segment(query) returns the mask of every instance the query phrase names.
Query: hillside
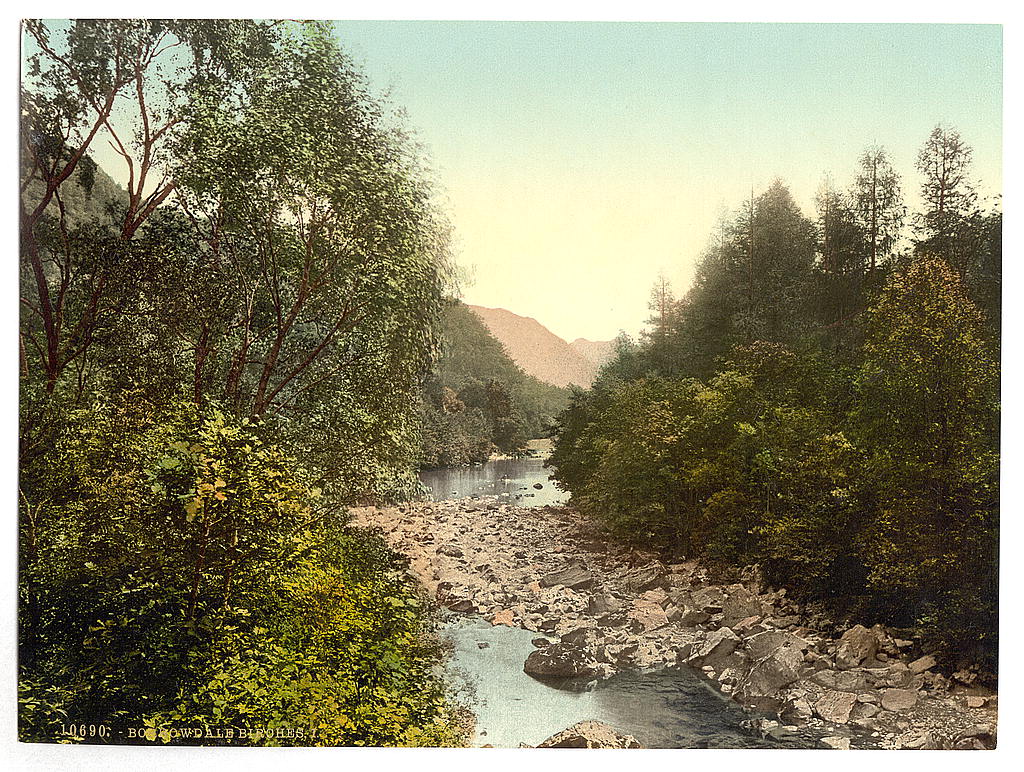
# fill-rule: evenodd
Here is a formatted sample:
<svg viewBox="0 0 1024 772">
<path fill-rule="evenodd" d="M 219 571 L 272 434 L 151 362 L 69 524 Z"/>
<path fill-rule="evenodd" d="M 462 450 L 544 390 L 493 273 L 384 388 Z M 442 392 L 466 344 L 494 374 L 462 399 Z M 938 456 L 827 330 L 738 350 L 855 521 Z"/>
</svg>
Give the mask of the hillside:
<svg viewBox="0 0 1024 772">
<path fill-rule="evenodd" d="M 423 466 L 454 466 L 486 460 L 494 450 L 512 454 L 524 449 L 529 439 L 544 437 L 555 416 L 569 405 L 569 392 L 525 373 L 507 354 L 500 341 L 493 336 L 480 318 L 461 302 L 451 300 L 442 319 L 442 350 L 433 376 L 425 386 L 423 396 L 423 444 L 421 462 Z"/>
<path fill-rule="evenodd" d="M 569 344 L 586 359 L 595 365 L 598 369 L 608 362 L 615 354 L 616 345 L 614 340 L 606 341 L 591 341 L 584 338 L 577 338 Z"/>
<path fill-rule="evenodd" d="M 532 318 L 520 316 L 504 309 L 494 309 L 477 306 L 468 306 L 479 316 L 495 338 L 501 342 L 510 357 L 527 373 L 542 381 L 561 387 L 566 387 L 572 384 L 583 387 L 591 386 L 599 368 L 593 361 Z"/>
</svg>

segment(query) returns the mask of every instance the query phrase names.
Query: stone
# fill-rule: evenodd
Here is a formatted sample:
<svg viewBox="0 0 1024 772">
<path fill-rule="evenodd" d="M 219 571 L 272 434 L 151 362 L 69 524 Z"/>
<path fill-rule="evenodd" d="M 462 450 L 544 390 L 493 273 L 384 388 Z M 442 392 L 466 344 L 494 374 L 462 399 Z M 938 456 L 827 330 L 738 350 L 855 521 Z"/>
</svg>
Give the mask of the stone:
<svg viewBox="0 0 1024 772">
<path fill-rule="evenodd" d="M 595 576 L 583 566 L 575 565 L 546 574 L 540 578 L 539 583 L 541 587 L 551 587 L 562 585 L 574 590 L 584 590 L 593 588 L 597 583 Z"/>
<path fill-rule="evenodd" d="M 631 627 L 639 632 L 647 632 L 669 624 L 669 619 L 664 609 L 656 602 L 640 598 L 635 600 L 633 606 L 628 613 Z"/>
<path fill-rule="evenodd" d="M 799 723 L 806 723 L 813 715 L 812 707 L 805 697 L 797 697 L 790 700 L 785 706 L 782 711 L 781 716 L 784 720 Z"/>
<path fill-rule="evenodd" d="M 849 721 L 853 707 L 857 700 L 857 696 L 851 693 L 831 690 L 827 690 L 814 702 L 814 711 L 821 719 L 837 724 L 845 724 Z"/>
<path fill-rule="evenodd" d="M 512 609 L 504 609 L 494 614 L 491 621 L 493 625 L 501 625 L 514 626 L 514 613 Z"/>
<path fill-rule="evenodd" d="M 822 670 L 813 674 L 810 680 L 819 685 L 836 691 L 859 692 L 867 688 L 868 682 L 866 674 L 860 671 L 844 671 Z"/>
<path fill-rule="evenodd" d="M 694 627 L 698 625 L 703 624 L 710 620 L 710 614 L 693 608 L 686 608 L 678 621 L 681 626 L 686 627 Z"/>
<path fill-rule="evenodd" d="M 461 613 L 475 613 L 478 609 L 475 603 L 468 599 L 459 599 L 453 601 L 448 604 L 448 608 L 453 611 Z"/>
<path fill-rule="evenodd" d="M 667 573 L 663 564 L 656 562 L 647 566 L 636 568 L 629 571 L 624 575 L 621 581 L 622 587 L 628 591 L 639 593 L 665 585 Z"/>
<path fill-rule="evenodd" d="M 916 705 L 918 698 L 916 691 L 906 689 L 892 688 L 882 690 L 881 699 L 882 707 L 887 710 L 896 711 L 908 710 Z"/>
<path fill-rule="evenodd" d="M 524 672 L 531 676 L 545 678 L 574 678 L 590 676 L 595 673 L 594 663 L 586 651 L 579 647 L 561 644 L 553 644 L 542 648 L 536 649 L 528 656 L 524 664 Z"/>
<path fill-rule="evenodd" d="M 436 550 L 437 554 L 457 558 L 461 558 L 465 556 L 463 550 L 456 545 L 452 544 L 445 544 L 440 546 Z"/>
<path fill-rule="evenodd" d="M 732 653 L 742 641 L 730 628 L 725 627 L 711 632 L 702 642 L 695 643 L 687 661 L 691 664 L 698 664 L 708 659 L 725 657 Z"/>
<path fill-rule="evenodd" d="M 582 721 L 548 738 L 536 747 L 541 748 L 594 748 L 617 749 L 632 749 L 641 748 L 640 744 L 633 736 L 620 733 L 608 724 L 595 721 Z"/>
<path fill-rule="evenodd" d="M 984 697 L 978 696 L 967 696 L 966 700 L 968 708 L 976 709 L 977 708 L 983 708 L 988 700 Z"/>
<path fill-rule="evenodd" d="M 595 643 L 600 638 L 600 634 L 595 627 L 589 626 L 575 627 L 561 636 L 560 643 L 583 647 L 587 647 Z"/>
<path fill-rule="evenodd" d="M 935 658 L 930 655 L 926 655 L 908 664 L 910 672 L 916 675 L 921 674 L 933 668 L 937 664 Z"/>
<path fill-rule="evenodd" d="M 735 623 L 748 618 L 760 616 L 762 611 L 760 602 L 742 585 L 734 585 L 729 588 L 730 594 L 722 601 L 723 624 L 732 627 Z"/>
<path fill-rule="evenodd" d="M 793 648 L 802 654 L 809 649 L 810 643 L 788 632 L 775 630 L 769 630 L 752 636 L 746 640 L 745 646 L 753 659 L 759 660 L 769 656 L 782 647 Z"/>
<path fill-rule="evenodd" d="M 855 719 L 860 720 L 873 718 L 880 712 L 880 708 L 875 704 L 860 702 L 858 697 L 858 701 L 854 706 L 851 712 L 851 719 Z"/>
<path fill-rule="evenodd" d="M 839 668 L 847 669 L 859 666 L 864 661 L 873 659 L 875 654 L 878 650 L 879 642 L 877 635 L 874 631 L 866 628 L 862 625 L 857 625 L 845 632 L 840 639 L 836 652 L 836 663 Z"/>
<path fill-rule="evenodd" d="M 750 669 L 746 678 L 740 686 L 740 690 L 746 697 L 767 697 L 797 680 L 804 659 L 798 648 L 791 646 L 781 646 L 767 656 L 757 660 Z"/>
<path fill-rule="evenodd" d="M 821 738 L 821 743 L 831 749 L 844 750 L 850 750 L 850 737 L 831 736 Z"/>
</svg>

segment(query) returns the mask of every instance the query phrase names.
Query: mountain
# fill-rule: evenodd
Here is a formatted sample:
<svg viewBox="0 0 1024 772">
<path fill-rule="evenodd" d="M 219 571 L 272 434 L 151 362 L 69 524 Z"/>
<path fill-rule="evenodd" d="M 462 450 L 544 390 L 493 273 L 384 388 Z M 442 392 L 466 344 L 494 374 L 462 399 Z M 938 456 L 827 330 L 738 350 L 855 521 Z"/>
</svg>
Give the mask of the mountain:
<svg viewBox="0 0 1024 772">
<path fill-rule="evenodd" d="M 495 309 L 476 306 L 469 306 L 481 319 L 494 337 L 500 341 L 511 358 L 528 374 L 542 381 L 561 387 L 573 384 L 583 387 L 589 387 L 596 376 L 599 366 L 581 351 L 550 331 L 534 319 L 520 316 L 504 309 Z"/>
<path fill-rule="evenodd" d="M 555 417 L 569 405 L 570 391 L 541 381 L 528 374 L 508 356 L 502 344 L 490 332 L 481 318 L 460 301 L 447 302 L 441 321 L 441 355 L 434 371 L 422 390 L 421 467 L 451 467 L 486 461 L 492 452 L 513 453 L 524 450 L 531 439 L 544 438 Z"/>
<path fill-rule="evenodd" d="M 582 338 L 577 338 L 569 344 L 585 358 L 592 363 L 599 369 L 613 357 L 615 353 L 615 341 L 592 341 Z"/>
</svg>

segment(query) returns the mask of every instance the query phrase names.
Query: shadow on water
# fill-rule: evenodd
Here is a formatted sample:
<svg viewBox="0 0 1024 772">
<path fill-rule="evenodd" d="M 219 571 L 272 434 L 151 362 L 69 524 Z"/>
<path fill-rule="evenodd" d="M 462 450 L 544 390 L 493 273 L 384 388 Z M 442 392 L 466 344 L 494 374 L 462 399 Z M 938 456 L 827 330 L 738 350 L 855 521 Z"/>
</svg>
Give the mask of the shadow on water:
<svg viewBox="0 0 1024 772">
<path fill-rule="evenodd" d="M 750 748 L 813 747 L 795 740 L 783 742 L 760 739 L 741 725 L 748 715 L 732 701 L 719 694 L 690 669 L 668 669 L 643 673 L 623 673 L 584 689 L 578 684 L 564 684 L 571 688 L 555 688 L 525 674 L 522 663 L 534 648 L 531 641 L 537 634 L 475 618 L 460 617 L 447 621 L 444 632 L 454 641 L 454 654 L 447 664 L 449 680 L 458 686 L 460 698 L 468 702 L 478 718 L 475 745 L 489 744 L 499 747 L 518 747 L 521 742 L 532 746 L 579 721 L 599 720 L 635 737 L 646 748 Z"/>
<path fill-rule="evenodd" d="M 565 504 L 569 494 L 556 488 L 553 481 L 549 479 L 550 470 L 544 467 L 544 457 L 535 456 L 518 459 L 498 459 L 474 467 L 425 470 L 419 473 L 420 479 L 430 490 L 430 497 L 433 501 L 494 496 L 504 503 L 530 507 Z"/>
</svg>

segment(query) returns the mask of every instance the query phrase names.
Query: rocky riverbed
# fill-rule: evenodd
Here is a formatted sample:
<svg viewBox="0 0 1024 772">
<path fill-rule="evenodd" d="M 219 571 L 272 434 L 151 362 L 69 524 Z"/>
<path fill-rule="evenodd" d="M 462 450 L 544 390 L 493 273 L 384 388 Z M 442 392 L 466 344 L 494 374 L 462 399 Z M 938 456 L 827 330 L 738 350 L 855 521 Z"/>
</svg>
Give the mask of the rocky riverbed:
<svg viewBox="0 0 1024 772">
<path fill-rule="evenodd" d="M 409 557 L 410 569 L 430 597 L 451 611 L 482 616 L 493 624 L 520 627 L 537 633 L 534 650 L 523 665 L 526 672 L 540 679 L 600 679 L 622 671 L 685 665 L 697 669 L 709 682 L 751 711 L 751 726 L 766 736 L 812 735 L 831 748 L 986 749 L 995 747 L 997 696 L 974 682 L 975 674 L 966 670 L 948 677 L 935 670 L 935 660 L 882 626 L 840 628 L 819 609 L 801 606 L 787 597 L 785 590 L 764 587 L 756 569 L 746 569 L 737 583 L 717 583 L 704 567 L 693 561 L 664 565 L 652 554 L 627 547 L 605 538 L 591 521 L 567 507 L 518 507 L 484 499 L 414 503 L 397 507 L 352 509 L 353 525 L 380 527 L 395 549 Z"/>
</svg>

